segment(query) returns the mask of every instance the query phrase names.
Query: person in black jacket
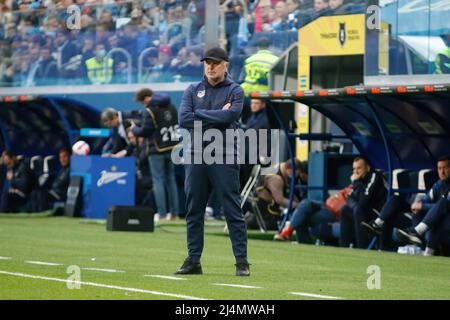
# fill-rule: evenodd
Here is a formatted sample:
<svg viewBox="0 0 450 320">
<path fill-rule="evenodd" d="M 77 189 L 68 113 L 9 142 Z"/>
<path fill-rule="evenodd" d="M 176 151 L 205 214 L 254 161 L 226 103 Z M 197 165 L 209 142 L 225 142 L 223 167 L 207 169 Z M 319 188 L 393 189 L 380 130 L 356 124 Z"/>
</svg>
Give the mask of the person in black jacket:
<svg viewBox="0 0 450 320">
<path fill-rule="evenodd" d="M 365 229 L 360 223 L 367 222 L 375 218 L 376 214 L 374 210 L 380 210 L 385 201 L 387 191 L 382 174 L 372 169 L 367 159 L 361 156 L 357 156 L 353 162 L 353 173 L 351 178 L 353 189 L 348 198 L 346 204 L 341 208 L 340 225 L 340 247 L 349 247 L 352 242 L 358 248 L 367 248 L 369 244 L 369 236 Z"/>
<path fill-rule="evenodd" d="M 20 161 L 18 160 L 16 155 L 10 150 L 5 150 L 2 155 L 2 163 L 7 167 L 6 180 L 7 186 L 3 189 L 6 191 L 2 193 L 0 201 L 0 212 L 19 212 L 21 207 L 27 202 L 32 188 L 33 180 L 32 174 L 30 168 L 24 160 Z"/>
<path fill-rule="evenodd" d="M 132 122 L 130 129 L 136 137 L 146 137 L 153 148 L 149 148 L 149 162 L 152 175 L 153 187 L 154 194 L 158 211 L 157 218 L 165 218 L 168 220 L 180 214 L 177 187 L 175 177 L 174 165 L 171 159 L 171 151 L 179 143 L 179 130 L 177 110 L 170 101 L 170 97 L 166 94 L 154 93 L 151 89 L 143 88 L 136 93 L 135 100 L 143 105 L 146 109 L 143 113 L 141 127 Z M 170 211 L 168 210 L 166 202 L 167 197 L 169 199 Z"/>
<path fill-rule="evenodd" d="M 125 118 L 123 113 L 112 108 L 107 108 L 102 112 L 101 116 L 101 120 L 104 126 L 111 130 L 111 135 L 110 137 L 103 147 L 102 154 L 103 157 L 109 157 L 121 151 L 126 149 L 127 145 L 129 145 L 129 141 L 126 132 Z"/>
<path fill-rule="evenodd" d="M 46 192 L 44 196 L 42 210 L 47 210 L 52 208 L 55 202 L 65 201 L 67 196 L 67 192 L 70 181 L 70 159 L 71 153 L 70 149 L 66 148 L 59 149 L 59 161 L 61 167 L 55 179 L 52 184 L 51 189 Z"/>
</svg>

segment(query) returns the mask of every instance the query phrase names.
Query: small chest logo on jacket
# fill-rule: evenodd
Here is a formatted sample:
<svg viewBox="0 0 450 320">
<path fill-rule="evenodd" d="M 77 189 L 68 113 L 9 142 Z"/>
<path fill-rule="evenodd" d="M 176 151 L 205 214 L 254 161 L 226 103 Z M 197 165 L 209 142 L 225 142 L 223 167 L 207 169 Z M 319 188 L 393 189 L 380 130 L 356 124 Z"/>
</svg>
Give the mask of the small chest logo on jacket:
<svg viewBox="0 0 450 320">
<path fill-rule="evenodd" d="M 206 92 L 206 90 L 202 90 L 197 92 L 197 97 L 199 98 L 203 98 L 205 96 Z"/>
</svg>

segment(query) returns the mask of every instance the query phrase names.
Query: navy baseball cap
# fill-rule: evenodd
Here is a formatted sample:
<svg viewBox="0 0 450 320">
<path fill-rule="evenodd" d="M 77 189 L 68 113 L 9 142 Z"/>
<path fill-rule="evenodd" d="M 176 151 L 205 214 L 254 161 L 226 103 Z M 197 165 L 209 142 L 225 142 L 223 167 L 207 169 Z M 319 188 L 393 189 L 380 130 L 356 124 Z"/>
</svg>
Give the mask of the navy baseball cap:
<svg viewBox="0 0 450 320">
<path fill-rule="evenodd" d="M 207 60 L 207 59 L 219 62 L 222 61 L 229 61 L 226 51 L 219 47 L 215 47 L 210 49 L 205 52 L 201 61 Z"/>
</svg>

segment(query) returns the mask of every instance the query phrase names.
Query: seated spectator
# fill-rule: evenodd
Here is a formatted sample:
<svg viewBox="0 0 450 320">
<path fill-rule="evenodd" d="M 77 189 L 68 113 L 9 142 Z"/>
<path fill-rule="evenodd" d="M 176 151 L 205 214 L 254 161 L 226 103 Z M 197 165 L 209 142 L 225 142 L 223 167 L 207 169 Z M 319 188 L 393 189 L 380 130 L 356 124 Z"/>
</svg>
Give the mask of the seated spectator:
<svg viewBox="0 0 450 320">
<path fill-rule="evenodd" d="M 294 174 L 292 167 L 291 160 L 281 163 L 277 165 L 277 173 L 260 176 L 256 184 L 256 193 L 258 200 L 258 207 L 264 221 L 265 225 L 268 230 L 277 230 L 279 221 L 281 219 L 284 209 L 288 207 L 289 203 L 291 177 L 295 174 L 295 185 L 306 185 L 307 181 L 307 163 L 296 160 L 296 169 Z M 247 211 L 245 217 L 246 222 L 249 229 L 259 229 L 255 213 L 250 209 L 243 209 Z M 306 197 L 306 189 L 299 190 L 296 187 L 291 208 L 296 208 L 301 200 Z"/>
<path fill-rule="evenodd" d="M 21 207 L 29 200 L 29 196 L 33 186 L 33 176 L 28 164 L 24 160 L 18 161 L 16 154 L 9 150 L 5 150 L 2 155 L 2 164 L 7 167 L 6 180 L 7 185 L 4 192 L 2 192 L 0 202 L 0 212 L 19 212 Z"/>
<path fill-rule="evenodd" d="M 340 199 L 341 203 L 336 203 L 339 207 L 347 199 L 352 190 L 352 186 L 350 185 L 335 195 L 329 197 L 325 204 L 307 199 L 302 200 L 294 212 L 290 220 L 290 223 L 279 233 L 274 236 L 274 240 L 290 240 L 291 236 L 294 231 L 296 232 L 296 238 L 298 243 L 312 244 L 312 240 L 311 235 L 314 234 L 317 236 L 325 233 L 319 230 L 339 221 L 341 208 L 337 208 L 331 204 L 333 204 L 335 199 Z"/>
<path fill-rule="evenodd" d="M 258 198 L 268 203 L 269 205 L 269 211 L 276 212 L 280 207 L 287 208 L 289 203 L 290 185 L 290 180 L 293 174 L 291 160 L 279 164 L 278 167 L 277 173 L 263 176 L 261 176 L 258 182 L 257 191 Z M 296 184 L 307 185 L 307 165 L 305 162 L 301 162 L 296 159 L 295 177 Z M 306 197 L 306 190 L 295 191 L 295 195 L 292 204 L 292 208 L 296 208 L 301 200 Z"/>
<path fill-rule="evenodd" d="M 36 84 L 35 76 L 38 71 L 40 63 L 39 59 L 40 49 L 39 47 L 34 47 L 29 51 L 30 53 L 30 62 L 31 62 L 28 68 L 27 73 L 26 79 L 25 86 L 35 86 Z"/>
<path fill-rule="evenodd" d="M 127 58 L 125 54 L 119 51 L 116 51 L 109 54 L 109 56 L 113 59 L 113 78 L 112 83 L 126 83 L 128 79 L 127 80 L 128 72 L 128 63 Z M 114 48 L 119 48 L 119 39 L 115 34 L 111 34 L 108 39 L 108 45 L 109 51 L 116 49 Z"/>
<path fill-rule="evenodd" d="M 272 22 L 270 15 L 270 11 L 272 8 L 272 4 L 271 0 L 259 0 L 256 6 L 254 13 L 254 33 L 264 32 L 264 25 L 270 25 Z"/>
<path fill-rule="evenodd" d="M 315 19 L 321 16 L 326 15 L 331 13 L 331 11 L 329 7 L 329 0 L 314 0 L 314 10 L 312 14 L 312 19 Z"/>
<path fill-rule="evenodd" d="M 377 217 L 373 209 L 380 210 L 385 200 L 387 191 L 382 174 L 372 169 L 367 159 L 361 156 L 357 156 L 353 162 L 353 173 L 350 178 L 353 186 L 353 190 L 349 196 L 346 205 L 342 207 L 340 214 L 340 247 L 350 247 L 351 242 L 358 248 L 367 248 L 369 244 L 369 237 L 364 227 L 360 223 L 369 221 Z"/>
<path fill-rule="evenodd" d="M 170 64 L 172 57 L 172 51 L 171 47 L 166 45 L 159 46 L 159 57 L 158 64 L 154 67 L 151 75 L 149 79 L 150 81 L 163 82 L 169 82 L 173 81 L 173 76 L 174 74 Z"/>
<path fill-rule="evenodd" d="M 58 75 L 59 75 L 56 61 L 51 55 L 51 47 L 42 47 L 40 51 L 39 67 L 35 75 L 35 81 L 36 85 L 47 85 L 57 83 Z"/>
<path fill-rule="evenodd" d="M 182 47 L 178 52 L 176 57 L 170 62 L 170 69 L 176 74 L 180 73 L 179 72 L 179 69 L 188 63 L 188 51 L 186 47 Z"/>
<path fill-rule="evenodd" d="M 271 30 L 274 32 L 286 31 L 289 30 L 288 17 L 288 9 L 285 1 L 278 1 L 275 6 L 275 17 L 271 24 Z"/>
<path fill-rule="evenodd" d="M 150 82 L 149 78 L 154 71 L 154 69 L 158 63 L 159 53 L 158 49 L 156 48 L 150 48 L 150 50 L 145 54 L 142 67 L 143 73 L 142 82 L 146 83 Z"/>
<path fill-rule="evenodd" d="M 201 62 L 203 51 L 202 47 L 192 47 L 187 49 L 188 60 L 184 65 L 179 66 L 177 73 L 182 76 L 182 80 L 187 81 L 194 81 L 199 79 L 203 73 L 203 63 Z"/>
<path fill-rule="evenodd" d="M 438 159 L 437 168 L 439 179 L 431 188 L 426 195 L 418 197 L 411 205 L 403 198 L 395 195 L 386 202 L 382 209 L 379 217 L 375 220 L 366 223 L 362 222 L 362 226 L 366 228 L 373 233 L 381 236 L 382 249 L 388 250 L 391 249 L 392 231 L 394 226 L 407 230 L 409 226 L 416 227 L 422 222 L 425 221 L 425 217 L 442 197 L 447 197 L 450 187 L 450 159 L 447 155 Z M 402 214 L 409 210 L 412 212 L 412 222 L 408 219 L 402 218 Z M 419 239 L 418 244 L 420 245 L 422 241 Z M 431 251 L 436 248 L 430 248 Z M 428 225 L 427 230 L 430 229 Z M 435 214 L 440 211 L 435 212 Z"/>
<path fill-rule="evenodd" d="M 51 189 L 44 193 L 44 197 L 42 200 L 42 205 L 41 210 L 47 210 L 52 209 L 56 202 L 63 202 L 66 200 L 68 187 L 70 182 L 70 162 L 71 150 L 67 148 L 63 148 L 59 150 L 59 157 L 60 169 L 55 179 L 52 184 Z"/>
<path fill-rule="evenodd" d="M 107 84 L 112 81 L 113 71 L 113 66 L 114 60 L 111 58 L 106 58 L 106 53 L 105 46 L 102 42 L 95 45 L 94 53 L 94 57 L 93 57 L 85 61 L 87 76 L 90 83 L 95 85 L 102 84 Z"/>
<path fill-rule="evenodd" d="M 343 9 L 343 0 L 329 0 L 329 10 L 330 8 L 333 12 L 333 14 L 344 14 L 345 12 Z"/>
<path fill-rule="evenodd" d="M 55 44 L 57 48 L 56 56 L 56 60 L 58 64 L 58 68 L 60 73 L 60 76 L 65 82 L 73 80 L 76 76 L 81 62 L 81 55 L 78 54 L 77 48 L 75 44 L 70 38 L 70 34 L 66 31 L 58 31 L 55 40 Z"/>
<path fill-rule="evenodd" d="M 427 232 L 429 236 L 428 237 L 426 247 L 424 254 L 426 256 L 430 256 L 434 255 L 436 250 L 440 245 L 444 248 L 442 254 L 449 256 L 450 254 L 450 208 L 449 204 L 450 200 L 450 191 L 446 195 L 442 196 L 428 212 L 422 221 L 417 226 L 405 229 L 398 229 L 397 234 L 400 239 L 415 245 L 422 245 L 423 241 Z"/>
</svg>

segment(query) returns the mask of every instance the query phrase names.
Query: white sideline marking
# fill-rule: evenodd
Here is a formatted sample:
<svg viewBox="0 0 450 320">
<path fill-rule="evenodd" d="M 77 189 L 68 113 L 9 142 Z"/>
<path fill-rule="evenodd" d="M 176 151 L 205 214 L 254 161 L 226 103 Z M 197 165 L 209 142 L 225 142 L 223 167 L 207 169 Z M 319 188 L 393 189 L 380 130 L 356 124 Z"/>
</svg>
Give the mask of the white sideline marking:
<svg viewBox="0 0 450 320">
<path fill-rule="evenodd" d="M 0 256 L 0 260 L 10 260 L 13 258 L 9 257 L 6 257 Z"/>
<path fill-rule="evenodd" d="M 300 292 L 287 292 L 290 294 L 303 296 L 308 297 L 318 298 L 329 299 L 344 299 L 342 298 L 333 296 L 321 295 L 308 293 Z"/>
<path fill-rule="evenodd" d="M 63 264 L 58 263 L 54 263 L 39 261 L 25 261 L 25 263 L 32 264 L 40 265 L 55 266 L 62 266 Z"/>
<path fill-rule="evenodd" d="M 213 285 L 221 286 L 225 286 L 241 288 L 252 289 L 261 289 L 261 287 L 253 286 L 244 285 L 232 284 L 213 283 Z"/>
<path fill-rule="evenodd" d="M 149 277 L 165 279 L 172 280 L 188 280 L 190 279 L 176 277 L 172 276 L 156 275 L 144 275 L 144 277 Z"/>
<path fill-rule="evenodd" d="M 105 272 L 114 273 L 123 273 L 126 271 L 117 270 L 113 269 L 109 269 L 93 268 L 82 268 L 82 270 L 95 271 Z"/>
<path fill-rule="evenodd" d="M 62 282 L 74 284 L 74 283 L 78 284 L 83 285 L 113 289 L 126 291 L 142 293 L 147 293 L 155 295 L 167 296 L 172 297 L 185 299 L 192 300 L 207 300 L 209 299 L 184 295 L 161 292 L 141 289 L 135 288 L 131 288 L 104 284 L 91 282 L 75 281 L 70 280 L 66 279 L 55 278 L 42 276 L 11 272 L 0 270 L 0 274 L 2 274 L 21 277 L 28 278 L 45 280 L 52 281 Z"/>
</svg>

